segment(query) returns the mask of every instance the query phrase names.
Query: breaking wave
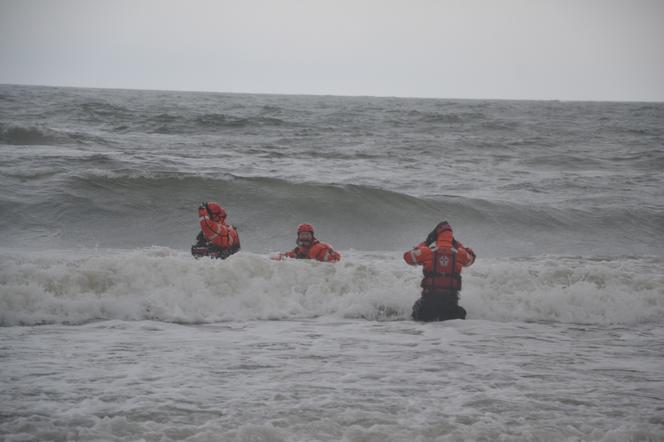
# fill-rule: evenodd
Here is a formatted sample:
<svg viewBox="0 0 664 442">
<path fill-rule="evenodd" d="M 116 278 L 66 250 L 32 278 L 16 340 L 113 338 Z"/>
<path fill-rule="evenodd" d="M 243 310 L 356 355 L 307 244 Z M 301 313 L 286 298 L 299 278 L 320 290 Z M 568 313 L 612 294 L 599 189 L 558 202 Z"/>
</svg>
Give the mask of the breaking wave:
<svg viewBox="0 0 664 442">
<path fill-rule="evenodd" d="M 169 248 L 150 248 L 133 251 L 122 251 L 26 254 L 6 253 L 0 256 L 0 325 L 77 324 L 98 320 L 151 320 L 183 323 L 304 318 L 327 316 L 376 320 L 403 320 L 409 318 L 411 307 L 419 292 L 420 270 L 406 265 L 397 253 L 349 252 L 339 264 L 291 260 L 273 261 L 266 256 L 246 253 L 236 255 L 225 261 L 197 260 Z M 545 256 L 525 259 L 481 260 L 465 272 L 461 304 L 469 311 L 468 319 L 499 321 L 545 321 L 587 324 L 631 324 L 661 321 L 664 317 L 664 262 L 659 258 L 594 258 Z"/>
</svg>

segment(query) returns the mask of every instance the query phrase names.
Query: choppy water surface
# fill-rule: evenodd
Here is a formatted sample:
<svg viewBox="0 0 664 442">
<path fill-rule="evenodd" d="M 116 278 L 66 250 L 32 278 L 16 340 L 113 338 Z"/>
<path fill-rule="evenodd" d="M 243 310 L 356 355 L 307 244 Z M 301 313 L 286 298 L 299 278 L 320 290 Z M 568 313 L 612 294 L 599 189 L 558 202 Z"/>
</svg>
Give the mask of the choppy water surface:
<svg viewBox="0 0 664 442">
<path fill-rule="evenodd" d="M 664 105 L 656 103 L 577 103 L 253 95 L 48 88 L 1 85 L 0 94 L 0 440 L 383 441 L 529 440 L 545 441 L 664 441 L 664 345 L 664 203 Z M 408 319 L 422 274 L 402 262 L 401 253 L 421 240 L 441 218 L 450 221 L 458 238 L 478 253 L 477 263 L 465 271 L 461 300 L 469 320 L 423 325 Z M 240 232 L 243 250 L 226 261 L 193 260 L 187 250 L 197 232 L 196 206 L 205 200 L 219 200 Z M 342 252 L 339 264 L 269 260 L 269 254 L 293 248 L 295 225 L 311 221 L 319 237 Z"/>
<path fill-rule="evenodd" d="M 394 440 L 662 440 L 662 413 L 661 328 L 651 326 L 633 327 L 578 326 L 470 320 L 433 324 L 316 319 L 310 320 L 237 322 L 197 326 L 149 322 L 100 322 L 74 328 L 57 326 L 11 328 L 2 334 L 2 346 L 9 355 L 2 371 L 7 382 L 2 390 L 3 433 L 19 440 L 116 439 L 175 440 Z"/>
</svg>

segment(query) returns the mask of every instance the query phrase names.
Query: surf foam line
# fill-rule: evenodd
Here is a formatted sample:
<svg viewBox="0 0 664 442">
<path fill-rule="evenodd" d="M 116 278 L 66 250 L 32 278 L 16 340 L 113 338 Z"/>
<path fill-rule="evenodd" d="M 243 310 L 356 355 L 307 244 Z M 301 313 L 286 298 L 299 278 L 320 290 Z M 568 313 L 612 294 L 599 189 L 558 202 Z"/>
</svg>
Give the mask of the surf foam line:
<svg viewBox="0 0 664 442">
<path fill-rule="evenodd" d="M 150 320 L 183 323 L 304 318 L 327 316 L 376 320 L 403 320 L 409 318 L 411 306 L 419 295 L 420 269 L 406 266 L 399 253 L 346 251 L 342 263 L 332 264 L 296 260 L 272 261 L 268 256 L 242 252 L 225 261 L 194 259 L 179 251 L 157 247 L 137 250 L 91 251 L 86 253 L 57 251 L 30 253 L 7 250 L 0 253 L 0 325 L 79 324 L 97 320 Z M 595 258 L 544 256 L 516 259 L 483 259 L 465 272 L 461 303 L 469 312 L 468 319 L 499 321 L 545 321 L 594 324 L 629 324 L 661 321 L 664 317 L 664 268 L 662 258 Z"/>
</svg>

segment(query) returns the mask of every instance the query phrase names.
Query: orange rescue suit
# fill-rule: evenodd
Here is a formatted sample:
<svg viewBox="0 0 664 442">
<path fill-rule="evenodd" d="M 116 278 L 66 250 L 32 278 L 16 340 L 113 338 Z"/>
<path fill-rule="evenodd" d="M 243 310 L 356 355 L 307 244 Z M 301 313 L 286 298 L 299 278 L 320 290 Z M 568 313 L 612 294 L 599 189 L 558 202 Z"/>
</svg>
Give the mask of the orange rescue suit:
<svg viewBox="0 0 664 442">
<path fill-rule="evenodd" d="M 330 245 L 314 239 L 310 248 L 297 247 L 291 251 L 280 254 L 280 257 L 287 257 L 299 259 L 315 259 L 324 262 L 336 262 L 340 260 L 341 256 L 338 252 L 334 251 Z"/>
<path fill-rule="evenodd" d="M 208 215 L 203 211 L 199 211 L 199 219 L 201 230 L 206 239 L 213 244 L 222 249 L 226 249 L 239 248 L 240 245 L 239 236 L 234 226 L 227 225 L 224 221 L 224 219 L 217 221 L 210 219 Z"/>
<path fill-rule="evenodd" d="M 421 285 L 423 295 L 435 293 L 454 292 L 461 290 L 461 274 L 462 268 L 472 265 L 475 259 L 473 254 L 469 253 L 462 244 L 454 239 L 451 231 L 445 231 L 438 235 L 435 247 L 431 248 L 424 242 L 404 253 L 404 260 L 411 265 L 422 265 L 424 276 Z"/>
</svg>

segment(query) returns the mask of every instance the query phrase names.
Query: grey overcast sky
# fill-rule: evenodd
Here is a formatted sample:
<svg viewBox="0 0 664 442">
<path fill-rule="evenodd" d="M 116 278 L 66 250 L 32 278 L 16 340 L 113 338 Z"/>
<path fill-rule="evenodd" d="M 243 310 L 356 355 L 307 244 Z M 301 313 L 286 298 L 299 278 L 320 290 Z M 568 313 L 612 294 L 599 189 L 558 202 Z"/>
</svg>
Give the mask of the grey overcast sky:
<svg viewBox="0 0 664 442">
<path fill-rule="evenodd" d="M 264 93 L 358 95 L 461 98 L 664 101 L 664 0 L 179 0 L 0 0 L 0 83 L 93 87 Z"/>
</svg>

